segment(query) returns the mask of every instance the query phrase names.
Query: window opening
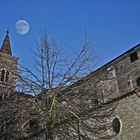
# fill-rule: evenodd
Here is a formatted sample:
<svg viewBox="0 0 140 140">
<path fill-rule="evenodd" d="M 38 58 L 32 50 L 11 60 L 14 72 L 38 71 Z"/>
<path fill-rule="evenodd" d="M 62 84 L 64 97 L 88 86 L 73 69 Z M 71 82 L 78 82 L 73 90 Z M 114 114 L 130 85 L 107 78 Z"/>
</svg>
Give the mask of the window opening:
<svg viewBox="0 0 140 140">
<path fill-rule="evenodd" d="M 140 77 L 138 77 L 136 81 L 138 87 L 139 85 L 140 87 Z"/>
<path fill-rule="evenodd" d="M 0 95 L 0 102 L 1 104 L 3 97 L 2 99 L 2 95 Z"/>
<path fill-rule="evenodd" d="M 120 132 L 121 124 L 118 118 L 115 118 L 112 123 L 112 127 L 115 133 L 118 134 Z"/>
<path fill-rule="evenodd" d="M 114 66 L 110 66 L 112 67 L 107 68 L 107 75 L 108 79 L 110 79 L 116 77 L 116 71 Z"/>
<path fill-rule="evenodd" d="M 1 81 L 4 81 L 5 75 L 5 70 L 2 70 L 1 73 Z"/>
<path fill-rule="evenodd" d="M 131 62 L 133 62 L 139 59 L 138 58 L 137 52 L 133 52 L 135 53 L 130 54 L 130 58 Z"/>
<path fill-rule="evenodd" d="M 6 72 L 5 82 L 8 82 L 9 80 L 9 71 Z"/>
<path fill-rule="evenodd" d="M 31 120 L 30 121 L 30 128 L 34 131 L 36 131 L 38 129 L 39 125 L 39 121 L 37 119 L 33 119 Z"/>
</svg>

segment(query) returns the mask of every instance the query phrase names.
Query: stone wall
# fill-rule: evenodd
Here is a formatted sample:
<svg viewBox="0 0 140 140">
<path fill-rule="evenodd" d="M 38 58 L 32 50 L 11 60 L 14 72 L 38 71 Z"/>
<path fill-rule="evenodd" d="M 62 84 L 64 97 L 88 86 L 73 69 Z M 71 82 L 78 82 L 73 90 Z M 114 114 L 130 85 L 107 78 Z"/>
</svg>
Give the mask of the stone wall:
<svg viewBox="0 0 140 140">
<path fill-rule="evenodd" d="M 113 139 L 116 140 L 139 140 L 140 138 L 140 99 L 136 94 L 132 94 L 134 95 L 131 95 L 118 101 L 118 105 L 115 114 L 116 112 L 116 116 L 120 118 L 121 126 L 122 124 L 120 132 L 116 137 L 116 138 Z"/>
<path fill-rule="evenodd" d="M 62 100 L 66 99 L 66 101 L 70 100 L 73 102 L 81 105 L 81 102 L 84 103 L 84 108 L 88 110 L 98 104 L 111 102 L 114 99 L 114 103 L 118 103 L 117 107 L 115 111 L 116 116 L 120 119 L 121 124 L 121 128 L 120 133 L 113 139 L 118 140 L 140 140 L 140 99 L 137 95 L 133 93 L 134 94 L 127 96 L 123 96 L 126 95 L 138 87 L 137 82 L 137 78 L 140 77 L 140 46 L 138 46 L 130 50 L 119 57 L 115 59 L 88 75 L 69 87 L 65 89 L 62 95 Z M 16 83 L 15 73 L 17 72 L 17 58 L 10 56 L 6 54 L 0 53 L 0 70 L 3 69 L 8 70 L 10 73 L 9 82 L 7 83 L 0 81 L 0 91 L 4 90 L 11 87 L 15 87 Z M 17 107 L 21 107 L 22 113 L 28 115 L 21 119 L 21 116 L 17 124 L 21 125 L 25 119 L 29 119 L 33 116 L 39 113 L 35 107 L 33 98 L 25 95 L 20 95 L 19 100 L 17 95 L 12 97 L 11 97 L 9 102 Z M 136 61 L 131 61 L 130 55 L 137 52 L 138 59 L 135 55 Z M 32 139 L 44 139 L 45 137 L 43 134 L 42 137 L 29 138 Z M 31 132 L 28 132 L 28 126 L 25 135 L 27 135 Z M 17 128 L 21 128 L 21 126 L 17 126 Z M 14 104 L 13 101 L 17 101 Z"/>
<path fill-rule="evenodd" d="M 98 93 L 98 96 L 101 97 L 104 102 L 106 102 L 110 101 L 115 98 L 120 97 L 135 89 L 137 86 L 137 85 L 136 81 L 139 76 L 140 78 L 140 46 L 138 46 L 132 50 L 130 50 L 114 60 L 113 60 L 95 71 L 83 78 L 77 82 L 73 85 L 72 86 L 72 90 L 76 90 L 74 91 L 78 93 L 81 90 L 79 89 L 89 90 L 91 91 L 92 89 L 91 96 Z M 136 61 L 132 62 L 131 63 L 130 55 L 135 52 L 137 52 L 138 58 Z"/>
<path fill-rule="evenodd" d="M 92 101 L 94 100 L 94 97 L 97 97 L 98 101 L 104 103 L 110 102 L 114 100 L 114 103 L 118 102 L 117 108 L 115 112 L 116 116 L 119 118 L 122 125 L 120 129 L 122 129 L 120 133 L 113 139 L 118 140 L 139 140 L 140 138 L 140 98 L 132 91 L 134 90 L 140 86 L 139 84 L 138 86 L 137 80 L 140 76 L 140 44 L 117 58 L 108 63 L 79 81 L 70 87 L 69 90 L 66 95 L 68 97 L 77 94 L 79 98 L 80 97 L 80 93 L 85 98 L 90 105 L 94 105 Z M 135 54 L 136 51 L 137 55 L 132 58 L 131 59 L 131 55 Z"/>
<path fill-rule="evenodd" d="M 42 121 L 38 120 L 38 119 L 40 115 L 40 111 L 35 97 L 33 96 L 18 92 L 14 93 L 12 93 L 7 97 L 6 97 L 1 101 L 0 102 L 0 139 L 3 140 L 17 140 L 21 139 L 32 140 L 45 140 L 44 127 Z"/>
<path fill-rule="evenodd" d="M 8 92 L 8 90 L 12 88 L 12 90 L 14 90 L 16 86 L 16 79 L 17 67 L 18 59 L 15 57 L 2 53 L 0 53 L 0 89 L 2 92 L 6 91 L 4 92 Z M 1 81 L 1 74 L 2 70 L 4 70 L 6 74 L 7 70 L 9 73 L 9 77 L 8 81 Z"/>
</svg>

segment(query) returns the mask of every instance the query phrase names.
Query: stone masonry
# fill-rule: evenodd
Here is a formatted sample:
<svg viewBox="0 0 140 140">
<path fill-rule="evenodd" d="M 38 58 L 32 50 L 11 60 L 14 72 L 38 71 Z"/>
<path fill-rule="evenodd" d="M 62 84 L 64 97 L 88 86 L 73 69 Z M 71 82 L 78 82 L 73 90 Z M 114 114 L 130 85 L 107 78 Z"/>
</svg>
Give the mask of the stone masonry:
<svg viewBox="0 0 140 140">
<path fill-rule="evenodd" d="M 114 103 L 118 103 L 114 114 L 114 118 L 112 118 L 112 128 L 116 134 L 115 140 L 140 140 L 140 89 L 139 91 L 140 83 L 140 43 L 134 47 L 121 55 L 110 62 L 104 65 L 95 71 L 91 73 L 66 89 L 64 92 L 67 98 L 72 98 L 72 94 L 79 94 L 84 91 L 84 95 L 83 100 L 87 100 L 89 109 L 92 105 L 96 105 Z M 9 36 L 7 32 L 1 48 L 0 55 L 0 94 L 6 93 L 9 89 L 13 91 L 15 90 L 16 83 L 16 79 L 17 65 L 18 59 L 12 55 L 10 44 Z M 29 104 L 26 104 L 27 109 L 30 103 L 30 99 L 35 97 L 30 97 L 25 95 L 16 93 L 16 95 L 10 95 L 11 99 L 15 96 L 21 96 L 21 99 L 26 98 L 29 102 Z M 45 139 L 45 135 L 40 138 L 32 138 L 34 139 L 41 140 Z M 32 99 L 31 102 L 35 102 Z M 33 111 L 34 114 L 37 111 Z M 107 132 L 110 133 L 112 132 Z"/>
<path fill-rule="evenodd" d="M 108 103 L 113 102 L 118 104 L 116 109 L 114 118 L 117 118 L 119 121 L 119 130 L 117 133 L 116 137 L 112 139 L 119 140 L 139 140 L 140 138 L 140 95 L 139 91 L 140 81 L 140 44 L 139 44 L 134 47 L 118 57 L 98 69 L 85 77 L 73 85 L 73 90 L 80 93 L 80 89 L 84 88 L 85 92 L 85 97 L 87 95 L 92 99 L 96 94 L 99 105 L 101 103 Z M 87 91 L 85 90 L 89 91 L 91 92 L 86 92 Z M 113 118 L 112 121 L 113 123 Z"/>
</svg>

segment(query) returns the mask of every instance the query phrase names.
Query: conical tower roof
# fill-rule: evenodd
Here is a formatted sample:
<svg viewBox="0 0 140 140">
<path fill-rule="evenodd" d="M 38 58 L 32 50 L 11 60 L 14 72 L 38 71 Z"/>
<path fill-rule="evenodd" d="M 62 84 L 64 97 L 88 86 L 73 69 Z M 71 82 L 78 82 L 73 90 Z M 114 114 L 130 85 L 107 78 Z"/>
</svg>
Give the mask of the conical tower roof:
<svg viewBox="0 0 140 140">
<path fill-rule="evenodd" d="M 9 55 L 12 55 L 12 53 L 10 45 L 10 41 L 8 33 L 10 32 L 7 31 L 6 35 L 1 48 L 1 52 Z"/>
</svg>

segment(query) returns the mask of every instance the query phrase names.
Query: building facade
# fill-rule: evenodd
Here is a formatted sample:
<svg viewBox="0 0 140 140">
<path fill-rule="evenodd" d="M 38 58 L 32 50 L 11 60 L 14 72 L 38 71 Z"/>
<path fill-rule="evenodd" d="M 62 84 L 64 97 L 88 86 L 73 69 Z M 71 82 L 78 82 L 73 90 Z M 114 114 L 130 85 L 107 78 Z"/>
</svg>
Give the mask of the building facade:
<svg viewBox="0 0 140 140">
<path fill-rule="evenodd" d="M 18 58 L 12 55 L 12 52 L 10 44 L 9 32 L 7 31 L 6 35 L 3 41 L 0 51 L 0 140 L 45 140 L 46 138 L 43 132 L 44 131 L 43 126 L 40 122 L 38 122 L 35 118 L 39 113 L 36 102 L 35 101 L 35 97 L 21 92 L 17 92 L 16 89 L 17 72 L 18 62 Z"/>
<path fill-rule="evenodd" d="M 5 92 L 9 92 L 11 90 L 15 90 L 16 84 L 16 76 L 17 70 L 18 58 L 13 56 L 12 55 L 11 47 L 10 45 L 10 41 L 8 33 L 8 30 L 7 32 L 2 45 L 0 51 L 0 91 L 2 91 L 1 93 Z"/>
<path fill-rule="evenodd" d="M 140 89 L 139 91 L 140 83 L 140 43 L 134 47 L 121 55 L 110 62 L 101 67 L 80 80 L 71 86 L 69 90 L 64 91 L 69 96 L 73 96 L 68 93 L 79 94 L 83 91 L 85 92 L 83 100 L 88 100 L 88 106 L 89 108 L 94 105 L 107 104 L 112 103 L 117 104 L 115 110 L 114 115 L 110 121 L 112 125 L 112 129 L 107 132 L 111 135 L 113 132 L 116 136 L 111 139 L 118 140 L 140 140 Z M 14 107 L 21 106 L 16 113 L 22 112 L 26 112 L 24 117 L 19 115 L 17 118 L 15 127 L 16 129 L 21 128 L 24 121 L 22 120 L 28 119 L 35 114 L 38 114 L 38 111 L 34 104 L 35 98 L 31 96 L 20 93 L 15 92 L 16 82 L 16 78 L 18 59 L 12 55 L 9 36 L 7 32 L 0 51 L 0 89 L 1 99 L 4 94 L 13 93 L 10 97 L 9 101 Z M 27 129 L 24 136 L 17 137 L 17 139 L 28 137 L 34 140 L 44 140 L 47 138 L 43 135 L 38 137 L 37 134 L 33 138 L 32 135 L 34 134 L 32 129 Z M 0 111 L 3 111 L 3 107 L 6 108 L 4 101 L 0 107 Z M 0 135 L 0 139 L 6 139 L 6 133 L 2 134 L 4 135 Z M 3 124 L 2 120 L 4 116 L 0 113 L 0 123 Z M 8 123 L 8 128 L 13 127 L 12 123 Z M 33 123 L 29 122 L 30 128 L 37 122 Z M 14 134 L 10 134 L 12 140 L 12 135 L 14 138 Z M 9 129 L 9 132 L 12 133 L 12 129 Z M 4 127 L 0 129 L 8 129 Z M 25 103 L 24 106 L 20 103 Z M 7 106 L 8 109 L 12 107 Z M 40 129 L 40 127 L 37 128 Z"/>
<path fill-rule="evenodd" d="M 95 103 L 99 104 L 102 103 L 116 103 L 117 105 L 115 111 L 114 116 L 112 119 L 112 132 L 110 131 L 109 133 L 116 133 L 116 136 L 112 139 L 115 140 L 139 140 L 140 138 L 140 89 L 139 91 L 140 83 L 140 44 L 139 44 L 134 47 L 108 63 L 98 69 L 85 77 L 76 83 L 75 84 L 74 88 L 76 92 L 84 87 L 84 89 L 87 89 L 91 91 L 90 96 L 89 94 L 91 100 L 96 94 L 97 99 L 96 97 Z M 87 93 L 85 90 L 85 95 L 86 97 Z"/>
</svg>

